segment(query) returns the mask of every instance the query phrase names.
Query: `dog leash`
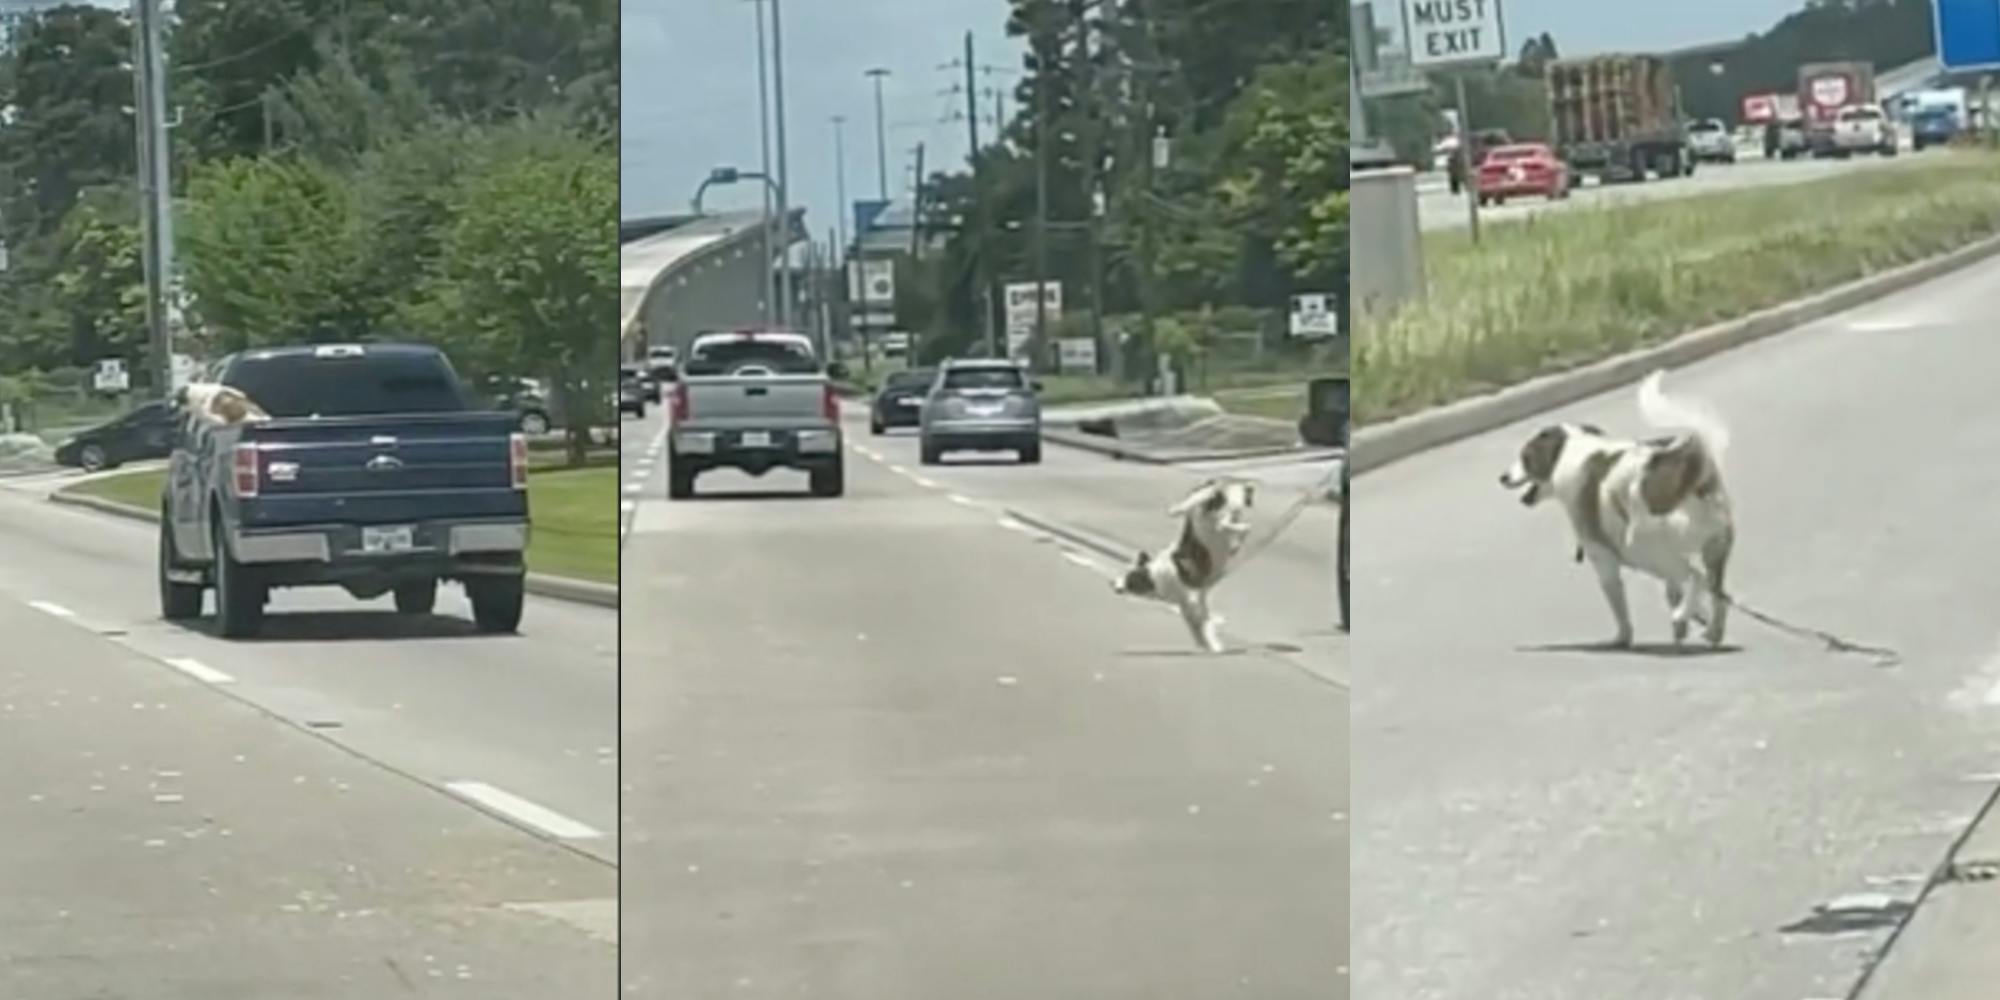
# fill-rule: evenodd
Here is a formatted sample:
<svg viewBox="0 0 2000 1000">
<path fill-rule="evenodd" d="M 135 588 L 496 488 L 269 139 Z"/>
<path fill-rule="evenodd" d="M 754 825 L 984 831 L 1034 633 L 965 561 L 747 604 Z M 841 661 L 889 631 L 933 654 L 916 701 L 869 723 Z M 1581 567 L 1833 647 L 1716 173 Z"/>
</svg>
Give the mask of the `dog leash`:
<svg viewBox="0 0 2000 1000">
<path fill-rule="evenodd" d="M 1794 624 L 1746 605 L 1732 594 L 1725 592 L 1718 595 L 1725 603 L 1767 626 L 1798 638 L 1822 642 L 1829 653 L 1867 656 L 1875 660 L 1878 667 L 1891 667 L 1901 663 L 1900 654 L 1890 648 L 1863 644 L 1846 639 L 1827 631 Z"/>
<path fill-rule="evenodd" d="M 1344 459 L 1335 463 L 1327 475 L 1304 491 L 1294 503 L 1280 514 L 1269 531 L 1248 545 L 1233 561 L 1234 567 L 1240 567 L 1247 564 L 1273 544 L 1315 503 L 1332 487 L 1344 465 Z"/>
</svg>

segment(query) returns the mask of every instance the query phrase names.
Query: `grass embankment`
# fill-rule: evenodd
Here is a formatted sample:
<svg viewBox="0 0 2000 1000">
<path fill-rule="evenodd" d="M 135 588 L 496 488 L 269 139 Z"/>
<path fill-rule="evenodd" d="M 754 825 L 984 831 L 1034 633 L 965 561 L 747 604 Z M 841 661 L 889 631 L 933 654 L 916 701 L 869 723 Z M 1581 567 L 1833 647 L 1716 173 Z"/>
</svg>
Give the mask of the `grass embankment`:
<svg viewBox="0 0 2000 1000">
<path fill-rule="evenodd" d="M 1976 242 L 2000 232 L 2000 155 L 1951 151 L 1894 169 L 1859 171 L 1816 182 L 1679 199 L 1549 212 L 1515 223 L 1488 227 L 1478 247 L 1463 233 L 1425 233 L 1428 298 L 1386 317 L 1358 315 L 1354 375 L 1358 423 L 1378 422 L 1602 359 Z"/>
<path fill-rule="evenodd" d="M 530 571 L 614 585 L 618 579 L 618 472 L 616 458 L 593 458 L 591 463 L 577 470 L 560 467 L 560 456 L 549 456 L 545 462 L 540 453 L 528 483 L 533 530 L 527 560 Z M 158 508 L 164 476 L 162 469 L 147 469 L 115 474 L 82 482 L 67 488 L 65 492 L 89 495 L 151 511 Z"/>
</svg>

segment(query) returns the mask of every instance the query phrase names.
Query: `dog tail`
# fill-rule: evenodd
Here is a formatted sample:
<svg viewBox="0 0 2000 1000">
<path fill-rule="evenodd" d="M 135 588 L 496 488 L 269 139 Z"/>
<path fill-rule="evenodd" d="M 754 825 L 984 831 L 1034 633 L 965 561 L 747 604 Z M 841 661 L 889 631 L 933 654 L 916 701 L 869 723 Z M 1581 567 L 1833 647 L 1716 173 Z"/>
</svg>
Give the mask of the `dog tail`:
<svg viewBox="0 0 2000 1000">
<path fill-rule="evenodd" d="M 1638 405 L 1644 420 L 1655 428 L 1690 432 L 1697 438 L 1714 463 L 1719 466 L 1730 441 L 1728 424 L 1711 409 L 1693 401 L 1669 397 L 1661 388 L 1664 370 L 1656 371 L 1645 379 L 1638 390 Z"/>
</svg>

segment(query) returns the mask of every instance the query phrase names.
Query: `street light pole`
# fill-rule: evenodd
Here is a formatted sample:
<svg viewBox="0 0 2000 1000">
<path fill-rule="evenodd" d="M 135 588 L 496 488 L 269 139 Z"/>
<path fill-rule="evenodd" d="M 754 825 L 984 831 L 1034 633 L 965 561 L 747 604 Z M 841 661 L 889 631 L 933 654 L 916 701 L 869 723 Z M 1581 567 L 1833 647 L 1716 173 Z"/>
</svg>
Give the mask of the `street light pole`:
<svg viewBox="0 0 2000 1000">
<path fill-rule="evenodd" d="M 756 9 L 761 158 L 760 171 L 767 177 L 771 174 L 771 150 L 769 80 L 764 12 L 764 0 L 751 0 Z M 773 196 L 768 184 L 762 192 L 762 209 L 760 239 L 762 265 L 760 283 L 760 295 L 763 300 L 761 314 L 765 326 L 770 326 L 777 295 L 772 263 L 772 222 Z"/>
<path fill-rule="evenodd" d="M 847 249 L 847 227 L 848 199 L 845 181 L 844 127 L 846 116 L 835 115 L 831 119 L 834 126 L 837 199 L 836 219 L 838 238 L 835 261 L 844 262 Z"/>
<path fill-rule="evenodd" d="M 879 196 L 883 202 L 889 201 L 889 187 L 886 151 L 886 130 L 884 114 L 883 81 L 892 71 L 878 67 L 866 71 L 866 75 L 873 78 L 876 118 L 877 144 L 878 148 Z"/>
<path fill-rule="evenodd" d="M 782 16 L 782 0 L 770 0 L 772 7 L 772 56 L 775 126 L 778 172 L 779 275 L 780 293 L 778 308 L 779 327 L 790 329 L 792 313 L 792 282 L 791 253 L 792 239 L 785 108 Z"/>
</svg>

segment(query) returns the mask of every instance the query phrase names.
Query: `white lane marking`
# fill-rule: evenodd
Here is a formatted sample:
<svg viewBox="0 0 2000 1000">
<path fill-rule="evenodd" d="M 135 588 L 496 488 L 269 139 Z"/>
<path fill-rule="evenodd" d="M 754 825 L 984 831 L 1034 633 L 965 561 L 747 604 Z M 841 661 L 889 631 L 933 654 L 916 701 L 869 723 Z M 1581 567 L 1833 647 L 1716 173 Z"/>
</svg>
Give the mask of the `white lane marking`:
<svg viewBox="0 0 2000 1000">
<path fill-rule="evenodd" d="M 640 482 L 630 482 L 624 486 L 623 492 L 628 495 L 635 495 L 643 492 L 644 487 L 644 483 Z"/>
<path fill-rule="evenodd" d="M 1100 568 L 1099 563 L 1093 559 L 1070 550 L 1065 549 L 1062 553 L 1063 557 L 1075 564 L 1095 571 Z"/>
<path fill-rule="evenodd" d="M 933 490 L 942 489 L 941 485 L 935 481 L 924 477 L 920 475 L 912 475 L 911 479 L 920 486 Z"/>
<path fill-rule="evenodd" d="M 522 823 L 562 839 L 594 839 L 603 836 L 599 831 L 539 805 L 481 782 L 459 781 L 447 783 L 446 788 L 462 797 L 508 816 Z"/>
<path fill-rule="evenodd" d="M 198 680 L 212 684 L 226 684 L 234 682 L 234 678 L 227 674 L 206 665 L 192 658 L 167 658 L 164 663 Z"/>
<path fill-rule="evenodd" d="M 63 619 L 76 619 L 74 612 L 61 605 L 45 601 L 36 600 L 27 602 L 29 606 L 46 614 Z"/>
<path fill-rule="evenodd" d="M 1001 527 L 1036 537 L 1043 537 L 1040 531 L 1025 523 L 1010 516 L 1003 516 L 996 521 Z"/>
<path fill-rule="evenodd" d="M 624 500 L 620 502 L 620 512 L 629 513 L 637 509 L 637 502 L 629 500 Z"/>
<path fill-rule="evenodd" d="M 961 494 L 954 493 L 949 495 L 949 499 L 953 502 L 964 506 L 973 507 L 979 506 L 978 502 L 968 497 Z"/>
</svg>

